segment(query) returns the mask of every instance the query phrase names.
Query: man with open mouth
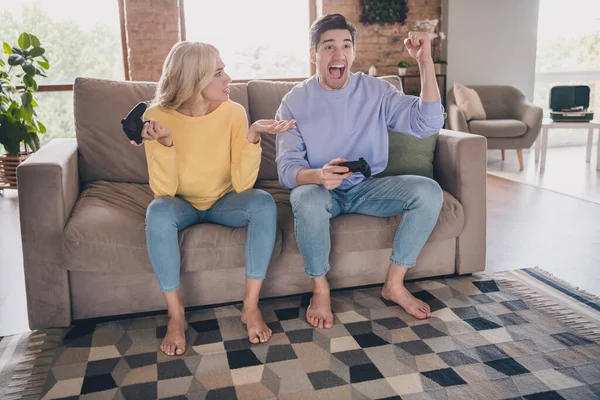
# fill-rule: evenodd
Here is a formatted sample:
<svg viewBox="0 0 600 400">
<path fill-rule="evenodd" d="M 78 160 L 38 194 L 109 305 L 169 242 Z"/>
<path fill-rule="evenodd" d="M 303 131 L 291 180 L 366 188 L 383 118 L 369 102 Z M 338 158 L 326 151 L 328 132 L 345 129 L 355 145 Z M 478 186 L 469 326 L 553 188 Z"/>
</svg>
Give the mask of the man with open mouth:
<svg viewBox="0 0 600 400">
<path fill-rule="evenodd" d="M 309 324 L 319 328 L 331 328 L 333 324 L 329 285 L 326 275 L 329 270 L 330 236 L 330 219 L 347 212 L 383 217 L 403 214 L 395 235 L 386 281 L 382 290 L 382 297 L 398 304 L 417 319 L 430 318 L 430 306 L 413 296 L 403 285 L 406 271 L 415 265 L 418 256 L 435 226 L 442 203 L 442 190 L 434 180 L 419 176 L 366 177 L 361 173 L 353 173 L 339 163 L 363 158 L 370 164 L 373 175 L 383 172 L 388 162 L 388 129 L 423 138 L 436 134 L 444 124 L 443 112 L 431 52 L 431 39 L 425 32 L 410 32 L 404 43 L 410 56 L 418 63 L 421 79 L 421 97 L 405 95 L 388 82 L 362 73 L 350 73 L 355 56 L 356 29 L 342 14 L 328 14 L 316 20 L 310 28 L 311 62 L 316 65 L 317 74 L 293 88 L 282 100 L 275 119 L 296 121 L 296 127 L 277 136 L 277 162 L 280 185 L 292 190 L 290 199 L 295 219 L 295 234 L 307 274 L 313 281 L 313 295 L 306 317 Z"/>
</svg>

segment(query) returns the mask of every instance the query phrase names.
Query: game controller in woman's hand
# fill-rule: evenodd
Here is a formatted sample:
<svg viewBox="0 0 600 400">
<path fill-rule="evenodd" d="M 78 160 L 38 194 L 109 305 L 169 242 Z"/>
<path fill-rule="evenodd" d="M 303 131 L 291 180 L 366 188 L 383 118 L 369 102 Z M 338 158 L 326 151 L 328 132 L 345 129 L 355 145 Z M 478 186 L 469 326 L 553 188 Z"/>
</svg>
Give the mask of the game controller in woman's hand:
<svg viewBox="0 0 600 400">
<path fill-rule="evenodd" d="M 353 173 L 359 172 L 363 174 L 368 179 L 371 175 L 371 170 L 369 165 L 364 158 L 359 158 L 359 161 L 354 161 L 342 162 L 336 165 L 341 166 L 349 168 L 349 171 Z M 337 174 L 343 174 L 342 172 Z"/>
<path fill-rule="evenodd" d="M 144 124 L 150 121 L 143 121 L 142 118 L 147 107 L 146 103 L 140 102 L 133 108 L 125 118 L 121 120 L 122 125 L 125 133 L 131 142 L 132 141 L 138 144 L 141 144 L 143 140 L 141 135 Z"/>
</svg>

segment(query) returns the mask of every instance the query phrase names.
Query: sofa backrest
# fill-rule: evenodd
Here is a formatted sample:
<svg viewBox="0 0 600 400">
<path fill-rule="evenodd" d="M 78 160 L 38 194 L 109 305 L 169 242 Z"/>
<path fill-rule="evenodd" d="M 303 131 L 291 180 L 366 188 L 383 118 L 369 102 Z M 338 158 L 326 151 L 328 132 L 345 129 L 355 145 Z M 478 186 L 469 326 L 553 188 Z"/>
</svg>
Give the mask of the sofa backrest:
<svg viewBox="0 0 600 400">
<path fill-rule="evenodd" d="M 120 122 L 138 102 L 151 100 L 154 96 L 157 84 L 149 82 L 115 81 L 88 78 L 76 78 L 74 85 L 74 111 L 76 135 L 79 154 L 79 171 L 81 180 L 85 183 L 100 180 L 140 183 L 148 183 L 148 173 L 144 148 L 132 146 L 124 133 Z M 232 84 L 230 96 L 232 100 L 241 104 L 248 110 L 247 84 Z"/>
<path fill-rule="evenodd" d="M 283 98 L 298 82 L 281 82 L 258 80 L 248 82 L 248 93 L 250 110 L 250 124 L 260 119 L 273 119 L 278 109 Z M 276 155 L 275 142 L 276 138 L 275 135 L 263 135 L 261 139 L 262 155 L 262 159 L 258 179 L 263 180 L 278 180 L 277 168 L 275 161 Z"/>
<path fill-rule="evenodd" d="M 527 97 L 522 91 L 516 87 L 508 85 L 469 85 L 468 87 L 475 90 L 479 96 L 485 111 L 487 119 L 514 119 L 517 106 Z M 455 106 L 456 102 L 453 89 L 449 89 L 447 100 L 448 106 Z"/>
<path fill-rule="evenodd" d="M 157 83 L 146 82 L 116 81 L 88 78 L 76 78 L 74 86 L 74 104 L 75 124 L 79 155 L 79 173 L 83 183 L 100 180 L 140 183 L 148 183 L 147 164 L 143 147 L 132 147 L 123 131 L 120 121 L 139 102 L 153 99 Z M 247 112 L 250 124 L 259 119 L 273 119 L 283 97 L 298 83 L 255 80 L 247 83 L 231 84 L 230 99 L 243 105 Z M 263 155 L 258 179 L 263 180 L 278 180 L 275 160 L 275 136 L 266 134 L 262 139 Z M 389 76 L 380 78 L 390 82 L 398 88 L 402 90 L 401 82 L 398 76 Z"/>
</svg>

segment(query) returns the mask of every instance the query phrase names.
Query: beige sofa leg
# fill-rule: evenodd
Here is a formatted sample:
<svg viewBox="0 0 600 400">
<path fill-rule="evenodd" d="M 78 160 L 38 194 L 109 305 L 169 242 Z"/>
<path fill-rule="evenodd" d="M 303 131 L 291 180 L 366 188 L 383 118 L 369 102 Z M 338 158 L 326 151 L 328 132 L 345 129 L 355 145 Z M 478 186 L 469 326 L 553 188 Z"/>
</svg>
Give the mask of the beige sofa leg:
<svg viewBox="0 0 600 400">
<path fill-rule="evenodd" d="M 520 171 L 522 171 L 524 170 L 524 166 L 523 157 L 522 149 L 517 149 L 518 160 L 519 160 Z"/>
<path fill-rule="evenodd" d="M 505 151 L 503 148 L 501 151 L 502 159 L 503 162 L 505 159 Z"/>
</svg>

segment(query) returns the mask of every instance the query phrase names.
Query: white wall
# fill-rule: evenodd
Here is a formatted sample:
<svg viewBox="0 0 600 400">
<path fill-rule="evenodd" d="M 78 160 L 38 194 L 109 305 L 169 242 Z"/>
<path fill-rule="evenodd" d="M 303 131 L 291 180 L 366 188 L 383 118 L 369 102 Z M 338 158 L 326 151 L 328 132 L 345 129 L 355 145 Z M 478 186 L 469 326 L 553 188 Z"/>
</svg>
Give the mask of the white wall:
<svg viewBox="0 0 600 400">
<path fill-rule="evenodd" d="M 508 84 L 518 87 L 524 91 L 530 101 L 533 99 L 534 84 L 539 0 L 444 0 L 444 9 L 445 29 L 447 33 L 447 58 L 448 90 L 452 88 L 454 80 L 466 85 L 473 84 Z"/>
</svg>

